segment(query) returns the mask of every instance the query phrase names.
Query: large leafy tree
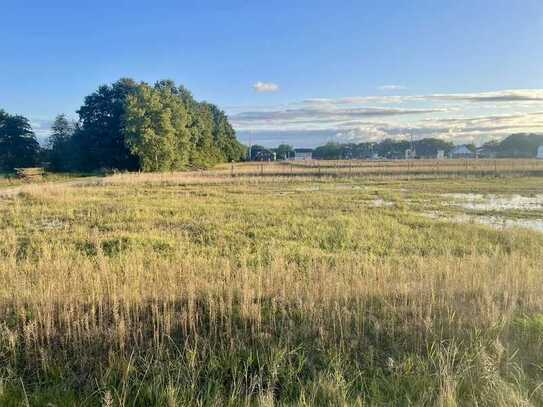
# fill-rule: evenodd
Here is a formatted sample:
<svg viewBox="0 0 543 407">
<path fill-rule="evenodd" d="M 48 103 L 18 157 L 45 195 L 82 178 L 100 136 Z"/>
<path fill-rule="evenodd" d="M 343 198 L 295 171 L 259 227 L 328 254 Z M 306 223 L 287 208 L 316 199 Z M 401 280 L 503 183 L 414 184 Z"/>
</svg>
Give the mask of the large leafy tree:
<svg viewBox="0 0 543 407">
<path fill-rule="evenodd" d="M 190 136 L 187 126 L 187 111 L 181 100 L 176 94 L 171 87 L 158 85 L 153 88 L 145 84 L 140 84 L 135 93 L 128 96 L 125 118 L 126 140 L 130 153 L 138 158 L 141 168 L 145 171 L 157 171 L 177 169 L 182 169 L 188 164 L 190 155 Z"/>
<path fill-rule="evenodd" d="M 80 119 L 80 131 L 76 132 L 75 143 L 80 159 L 79 165 L 82 169 L 91 170 L 102 168 L 111 168 L 131 170 L 138 169 L 138 159 L 131 152 L 125 142 L 124 117 L 126 113 L 127 97 L 136 93 L 138 84 L 132 80 L 124 78 L 110 85 L 101 86 L 97 91 L 86 97 L 83 105 L 78 111 Z"/>
<path fill-rule="evenodd" d="M 136 170 L 155 171 L 186 168 L 193 166 L 207 167 L 221 161 L 239 160 L 244 157 L 244 147 L 238 141 L 225 113 L 212 104 L 196 101 L 188 90 L 182 86 L 177 86 L 172 80 L 162 80 L 151 86 L 145 83 L 137 83 L 130 79 L 122 79 L 110 85 L 103 85 L 94 93 L 86 97 L 83 105 L 78 112 L 80 120 L 73 132 L 69 145 L 73 156 L 78 157 L 76 168 L 84 170 L 94 170 L 102 168 L 114 168 L 124 170 Z"/>
<path fill-rule="evenodd" d="M 207 104 L 212 114 L 213 120 L 213 141 L 220 151 L 222 156 L 221 158 L 226 161 L 240 161 L 246 154 L 246 150 L 244 146 L 236 140 L 235 132 L 228 120 L 226 114 L 216 106 L 212 104 Z"/>
<path fill-rule="evenodd" d="M 0 169 L 10 171 L 18 167 L 28 167 L 36 165 L 40 151 L 40 147 L 37 141 L 28 119 L 22 116 L 8 114 L 4 111 L 0 109 Z"/>
</svg>

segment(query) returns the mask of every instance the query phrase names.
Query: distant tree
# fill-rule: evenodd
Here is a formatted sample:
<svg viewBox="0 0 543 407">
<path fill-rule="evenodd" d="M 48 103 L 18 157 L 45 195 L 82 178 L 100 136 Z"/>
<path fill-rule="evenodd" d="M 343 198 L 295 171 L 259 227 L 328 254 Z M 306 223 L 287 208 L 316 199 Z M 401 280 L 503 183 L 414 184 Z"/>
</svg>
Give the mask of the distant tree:
<svg viewBox="0 0 543 407">
<path fill-rule="evenodd" d="M 543 135 L 519 133 L 511 135 L 502 140 L 497 147 L 497 152 L 500 157 L 524 157 L 526 158 L 535 157 L 539 146 L 543 144 Z"/>
<path fill-rule="evenodd" d="M 288 159 L 294 156 L 294 149 L 291 145 L 285 144 L 280 144 L 275 150 L 278 159 L 284 159 L 282 160 Z"/>
<path fill-rule="evenodd" d="M 28 119 L 22 116 L 10 115 L 0 109 L 0 169 L 7 171 L 11 171 L 15 168 L 20 167 L 28 167 L 36 165 L 40 151 L 40 147 Z"/>
<path fill-rule="evenodd" d="M 376 151 L 376 147 L 377 143 L 373 142 L 365 142 L 357 144 L 351 144 L 349 148 L 345 153 L 345 158 L 351 158 L 364 159 L 371 158 Z"/>
<path fill-rule="evenodd" d="M 481 147 L 489 151 L 495 151 L 499 148 L 500 142 L 496 140 L 490 140 L 482 145 Z"/>
<path fill-rule="evenodd" d="M 74 155 L 72 140 L 75 129 L 74 123 L 68 121 L 64 114 L 61 114 L 56 117 L 51 129 L 52 133 L 49 138 L 48 145 L 50 152 L 49 157 L 51 168 L 56 171 L 68 171 L 73 167 Z"/>
<path fill-rule="evenodd" d="M 392 159 L 396 158 L 404 158 L 406 150 L 411 148 L 411 143 L 406 140 L 399 140 L 385 139 L 378 144 L 377 144 L 375 149 L 379 156 Z"/>
<path fill-rule="evenodd" d="M 444 140 L 435 138 L 426 138 L 415 141 L 414 146 L 418 157 L 431 157 L 435 158 L 437 156 L 437 152 L 440 150 L 444 151 L 446 155 L 454 146 L 453 142 L 448 142 Z"/>
<path fill-rule="evenodd" d="M 343 149 L 341 144 L 333 142 L 327 142 L 324 146 L 320 146 L 315 149 L 313 153 L 313 157 L 317 159 L 338 159 L 342 158 Z"/>
</svg>

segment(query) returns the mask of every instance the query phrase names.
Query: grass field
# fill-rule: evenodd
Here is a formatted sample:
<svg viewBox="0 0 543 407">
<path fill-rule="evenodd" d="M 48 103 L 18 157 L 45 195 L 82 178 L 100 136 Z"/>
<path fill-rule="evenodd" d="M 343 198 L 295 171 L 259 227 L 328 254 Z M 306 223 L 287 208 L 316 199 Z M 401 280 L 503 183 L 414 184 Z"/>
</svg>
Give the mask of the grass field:
<svg viewBox="0 0 543 407">
<path fill-rule="evenodd" d="M 495 177 L 482 177 L 473 172 L 445 180 L 398 173 L 398 177 L 336 174 L 310 171 L 299 175 L 259 173 L 259 165 L 240 165 L 233 169 L 228 165 L 206 173 L 120 174 L 77 185 L 50 183 L 23 186 L 16 195 L 0 198 L 0 405 L 170 406 L 199 405 L 322 405 L 543 406 L 543 233 L 523 227 L 496 227 L 473 222 L 463 223 L 450 220 L 458 215 L 480 216 L 482 209 L 466 209 L 457 203 L 457 194 L 517 195 L 534 200 L 534 206 L 492 208 L 492 217 L 530 221 L 543 215 L 536 201 L 543 192 L 543 178 L 535 176 Z"/>
</svg>

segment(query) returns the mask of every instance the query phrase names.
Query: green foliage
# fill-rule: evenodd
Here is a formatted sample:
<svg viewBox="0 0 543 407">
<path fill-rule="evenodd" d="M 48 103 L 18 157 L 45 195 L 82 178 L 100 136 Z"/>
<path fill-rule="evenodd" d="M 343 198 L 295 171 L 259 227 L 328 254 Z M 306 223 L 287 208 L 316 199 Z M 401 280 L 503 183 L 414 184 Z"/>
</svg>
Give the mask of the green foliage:
<svg viewBox="0 0 543 407">
<path fill-rule="evenodd" d="M 113 168 L 127 170 L 138 170 L 138 159 L 130 151 L 125 142 L 124 120 L 128 95 L 136 93 L 138 85 L 134 80 L 124 78 L 110 85 L 100 86 L 98 90 L 85 98 L 84 104 L 78 111 L 81 128 L 74 134 L 74 153 L 78 158 L 77 167 L 82 170 L 95 170 L 103 168 Z"/>
<path fill-rule="evenodd" d="M 37 162 L 40 149 L 38 143 L 27 118 L 16 115 L 11 115 L 0 109 L 0 169 L 6 171 L 11 171 L 17 167 L 29 167 L 34 166 Z"/>
<path fill-rule="evenodd" d="M 535 157 L 538 147 L 543 144 L 543 135 L 531 134 L 524 134 L 514 134 L 507 137 L 498 144 L 496 150 L 498 156 L 503 157 L 520 157 L 531 158 Z"/>
<path fill-rule="evenodd" d="M 278 159 L 288 159 L 293 157 L 295 153 L 294 149 L 291 145 L 285 144 L 280 144 L 275 150 Z"/>
<path fill-rule="evenodd" d="M 76 127 L 74 123 L 70 123 L 64 114 L 62 114 L 57 116 L 52 127 L 52 133 L 49 139 L 49 158 L 51 170 L 65 172 L 70 170 L 73 165 L 72 146 L 74 132 Z"/>
<path fill-rule="evenodd" d="M 239 161 L 245 157 L 245 148 L 238 141 L 225 113 L 212 104 L 196 101 L 188 90 L 182 86 L 177 87 L 172 80 L 162 80 L 152 86 L 143 82 L 139 83 L 126 78 L 109 85 L 100 86 L 97 91 L 86 97 L 83 105 L 79 110 L 79 124 L 68 130 L 66 120 L 56 123 L 53 129 L 53 136 L 50 142 L 52 167 L 56 170 L 75 170 L 90 171 L 106 169 L 155 171 L 176 170 L 192 167 L 204 168 L 226 161 Z"/>
<path fill-rule="evenodd" d="M 159 171 L 181 169 L 188 164 L 190 144 L 189 146 L 190 135 L 187 125 L 187 111 L 180 98 L 175 95 L 170 87 L 157 85 L 155 89 L 145 84 L 140 84 L 134 95 L 128 96 L 125 117 L 125 141 L 131 154 L 138 157 L 141 169 L 145 171 Z"/>
<path fill-rule="evenodd" d="M 317 147 L 314 151 L 313 156 L 318 159 L 339 159 L 343 158 L 344 150 L 344 145 L 338 143 L 330 142 L 322 146 Z"/>
</svg>

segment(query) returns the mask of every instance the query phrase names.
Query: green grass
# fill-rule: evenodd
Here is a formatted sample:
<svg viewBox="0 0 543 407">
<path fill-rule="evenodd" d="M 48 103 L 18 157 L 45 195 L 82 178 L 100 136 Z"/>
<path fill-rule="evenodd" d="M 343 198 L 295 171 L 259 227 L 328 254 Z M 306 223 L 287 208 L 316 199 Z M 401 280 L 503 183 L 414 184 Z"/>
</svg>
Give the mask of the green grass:
<svg viewBox="0 0 543 407">
<path fill-rule="evenodd" d="M 99 185 L 72 187 L 48 184 L 24 189 L 19 196 L 0 201 L 0 405 L 108 405 L 452 405 L 502 406 L 543 404 L 543 277 L 540 270 L 543 253 L 543 235 L 526 229 L 500 231 L 484 226 L 456 224 L 429 219 L 420 213 L 442 201 L 440 194 L 450 192 L 541 193 L 543 182 L 538 178 L 456 180 L 449 182 L 426 180 L 399 181 L 265 178 L 210 179 L 200 182 L 180 174 L 161 179 L 144 175 L 105 178 Z M 392 205 L 375 206 L 378 198 Z"/>
</svg>

